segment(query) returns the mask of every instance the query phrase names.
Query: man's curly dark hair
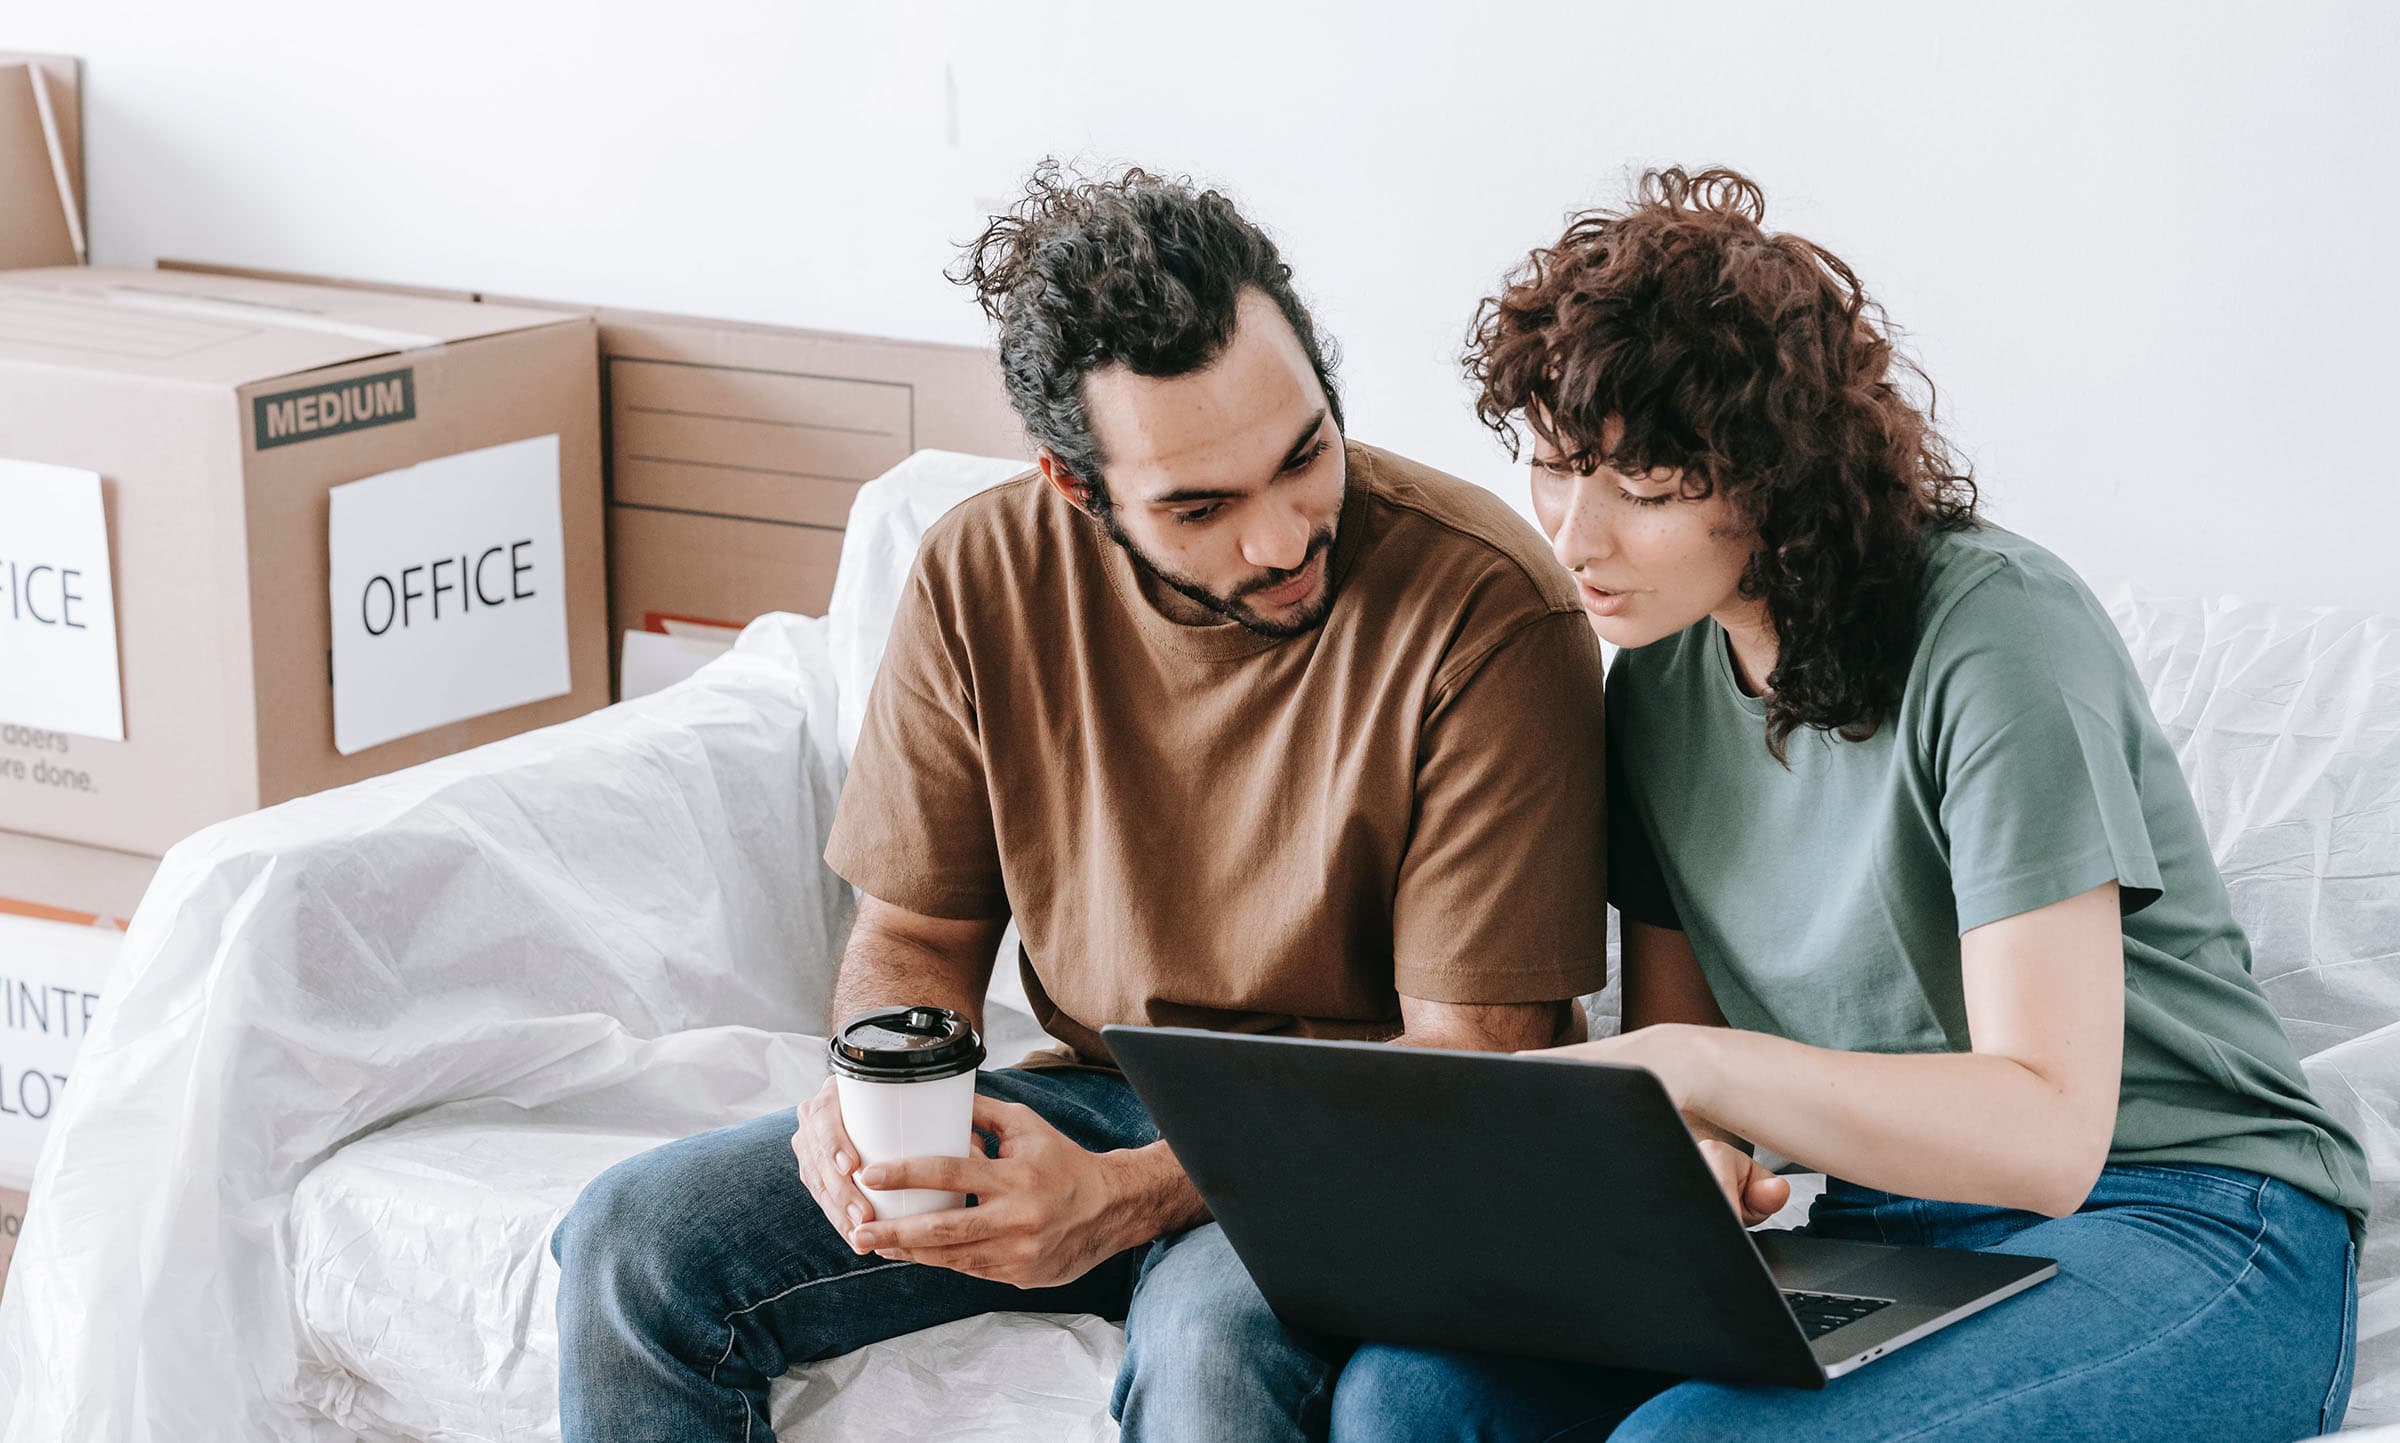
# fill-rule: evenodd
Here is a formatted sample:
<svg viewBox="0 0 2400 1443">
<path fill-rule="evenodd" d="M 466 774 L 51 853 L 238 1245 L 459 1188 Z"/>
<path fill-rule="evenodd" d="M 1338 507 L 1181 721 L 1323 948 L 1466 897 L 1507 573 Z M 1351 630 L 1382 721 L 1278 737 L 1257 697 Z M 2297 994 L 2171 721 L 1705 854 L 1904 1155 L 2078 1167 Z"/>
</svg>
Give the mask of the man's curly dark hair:
<svg viewBox="0 0 2400 1443">
<path fill-rule="evenodd" d="M 1465 364 L 1480 389 L 1476 414 L 1516 455 L 1518 415 L 1574 470 L 1681 471 L 1685 496 L 1702 499 L 1720 489 L 1758 540 L 1740 592 L 1766 602 L 1780 648 L 1769 678 L 1768 747 L 1780 761 L 1792 731 L 1810 726 L 1857 740 L 1870 736 L 1897 701 L 1915 648 L 1928 531 L 1975 524 L 1978 489 L 1933 426 L 1931 382 L 1890 343 L 1887 320 L 1842 259 L 1800 236 L 1765 232 L 1762 190 L 1731 169 L 1647 171 L 1626 208 L 1578 213 L 1555 245 L 1533 252 L 1477 310 Z M 1923 410 L 1900 389 L 1900 372 L 1927 384 Z M 1602 439 L 1612 417 L 1624 425 L 1613 451 L 1603 454 Z"/>
<path fill-rule="evenodd" d="M 1112 179 L 1086 180 L 1066 174 L 1055 160 L 1045 160 L 1028 176 L 1023 197 L 970 244 L 949 278 L 971 289 L 996 326 L 1004 386 L 1033 440 L 1049 448 L 1066 471 L 1090 487 L 1095 509 L 1105 514 L 1104 459 L 1088 423 L 1081 382 L 1093 371 L 1117 363 L 1144 377 L 1173 377 L 1203 369 L 1221 355 L 1234 337 L 1240 293 L 1254 287 L 1273 301 L 1295 332 L 1316 373 L 1337 426 L 1343 421 L 1329 344 L 1322 341 L 1273 242 L 1217 191 L 1131 167 Z"/>
</svg>

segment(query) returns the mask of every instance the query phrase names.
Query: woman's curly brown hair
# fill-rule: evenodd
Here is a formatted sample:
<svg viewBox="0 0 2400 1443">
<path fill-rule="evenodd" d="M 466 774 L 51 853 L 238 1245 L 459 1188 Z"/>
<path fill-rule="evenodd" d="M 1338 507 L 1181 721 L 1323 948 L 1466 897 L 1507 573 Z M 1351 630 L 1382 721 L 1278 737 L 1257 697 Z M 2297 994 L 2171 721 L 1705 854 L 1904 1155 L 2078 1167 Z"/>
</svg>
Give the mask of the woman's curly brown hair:
<svg viewBox="0 0 2400 1443">
<path fill-rule="evenodd" d="M 1890 343 L 1886 318 L 1842 260 L 1805 238 L 1763 230 L 1764 198 L 1757 184 L 1729 169 L 1648 171 L 1625 210 L 1579 213 L 1555 245 L 1534 252 L 1478 310 L 1465 362 L 1480 391 L 1476 413 L 1516 455 L 1518 415 L 1574 470 L 1680 471 L 1684 496 L 1700 499 L 1722 489 L 1758 546 L 1740 581 L 1743 596 L 1765 600 L 1780 646 L 1768 683 L 1768 747 L 1781 761 L 1790 733 L 1805 726 L 1865 739 L 1896 704 L 1914 651 L 1928 531 L 1974 525 L 1978 490 L 1932 425 L 1932 383 Z M 1922 410 L 1896 385 L 1898 371 L 1926 383 Z M 1609 420 L 1624 425 L 1614 449 L 1602 452 Z"/>
</svg>

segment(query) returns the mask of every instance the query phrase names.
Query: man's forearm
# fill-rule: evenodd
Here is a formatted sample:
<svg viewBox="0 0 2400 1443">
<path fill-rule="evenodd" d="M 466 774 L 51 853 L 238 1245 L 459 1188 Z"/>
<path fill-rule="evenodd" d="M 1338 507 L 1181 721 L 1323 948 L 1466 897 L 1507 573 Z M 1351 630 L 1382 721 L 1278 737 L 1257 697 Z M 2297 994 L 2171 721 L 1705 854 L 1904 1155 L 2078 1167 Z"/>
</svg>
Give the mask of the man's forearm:
<svg viewBox="0 0 2400 1443">
<path fill-rule="evenodd" d="M 1396 1045 L 1452 1050 L 1512 1052 L 1543 1048 L 1580 1040 L 1584 1032 L 1582 1010 L 1577 1002 L 1432 1006 L 1411 1000 L 1404 1002 L 1404 1028 L 1389 1040 Z"/>
<path fill-rule="evenodd" d="M 832 993 L 830 1025 L 837 1027 L 843 1018 L 876 1007 L 926 1005 L 945 1007 L 969 1019 L 978 1032 L 982 1030 L 984 997 L 990 980 L 991 956 L 971 959 L 906 936 L 863 915 L 848 940 Z"/>
</svg>

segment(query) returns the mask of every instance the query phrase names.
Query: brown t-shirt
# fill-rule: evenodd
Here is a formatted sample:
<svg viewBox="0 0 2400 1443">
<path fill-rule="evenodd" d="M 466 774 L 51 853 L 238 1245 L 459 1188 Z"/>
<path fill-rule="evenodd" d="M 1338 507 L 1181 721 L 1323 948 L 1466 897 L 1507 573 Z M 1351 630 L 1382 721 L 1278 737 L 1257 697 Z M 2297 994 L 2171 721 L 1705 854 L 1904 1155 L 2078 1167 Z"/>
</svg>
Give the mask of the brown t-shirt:
<svg viewBox="0 0 2400 1443">
<path fill-rule="evenodd" d="M 1278 641 L 1231 624 L 1179 624 L 1148 600 L 1131 559 L 1034 472 L 964 501 L 928 530 L 890 636 L 826 854 L 829 865 L 868 894 L 911 911 L 949 918 L 1016 917 L 1026 992 L 1043 1027 L 1072 1051 L 1028 1061 L 1109 1063 L 1098 1028 L 1126 1022 L 1353 1038 L 1389 1037 L 1400 1028 L 1398 997 L 1485 1004 L 1556 1001 L 1601 988 L 1605 979 L 1602 660 L 1570 583 L 1529 525 L 1488 491 L 1354 442 L 1346 447 L 1348 490 L 1332 558 L 1336 597 L 1320 629 Z"/>
</svg>

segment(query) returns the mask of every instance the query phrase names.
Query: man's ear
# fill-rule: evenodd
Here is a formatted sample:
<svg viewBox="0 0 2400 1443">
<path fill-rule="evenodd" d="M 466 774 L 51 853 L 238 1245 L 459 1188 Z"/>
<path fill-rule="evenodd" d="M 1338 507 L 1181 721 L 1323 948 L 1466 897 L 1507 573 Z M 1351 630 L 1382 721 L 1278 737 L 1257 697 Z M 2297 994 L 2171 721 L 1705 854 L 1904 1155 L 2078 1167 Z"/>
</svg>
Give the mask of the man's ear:
<svg viewBox="0 0 2400 1443">
<path fill-rule="evenodd" d="M 1071 473 L 1048 446 L 1040 446 L 1036 453 L 1036 463 L 1044 478 L 1057 492 L 1080 510 L 1090 515 L 1094 512 L 1092 488 L 1089 483 Z"/>
</svg>

